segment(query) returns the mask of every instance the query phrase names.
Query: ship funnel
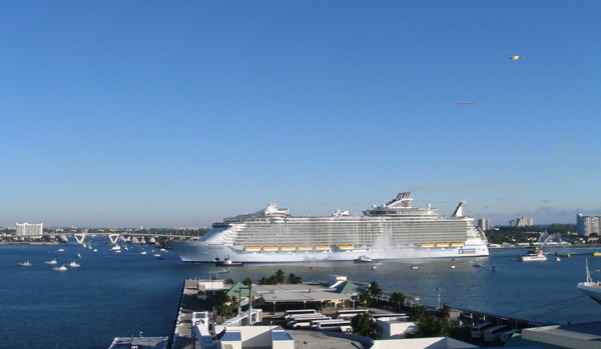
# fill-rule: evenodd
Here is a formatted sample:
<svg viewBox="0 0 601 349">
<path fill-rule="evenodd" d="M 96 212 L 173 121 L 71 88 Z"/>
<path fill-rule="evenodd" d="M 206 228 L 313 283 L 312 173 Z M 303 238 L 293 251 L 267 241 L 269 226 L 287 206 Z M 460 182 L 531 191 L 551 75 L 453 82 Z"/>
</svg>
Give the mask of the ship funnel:
<svg viewBox="0 0 601 349">
<path fill-rule="evenodd" d="M 465 202 L 460 202 L 459 204 L 452 215 L 454 217 L 462 217 L 464 216 L 463 211 L 463 207 L 464 209 Z"/>
</svg>

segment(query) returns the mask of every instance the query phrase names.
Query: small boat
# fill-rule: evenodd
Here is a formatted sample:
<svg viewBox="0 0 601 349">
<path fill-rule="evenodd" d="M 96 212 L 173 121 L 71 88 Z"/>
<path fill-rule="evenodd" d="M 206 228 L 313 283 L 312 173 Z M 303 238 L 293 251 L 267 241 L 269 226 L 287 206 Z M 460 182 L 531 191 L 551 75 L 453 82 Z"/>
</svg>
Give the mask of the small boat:
<svg viewBox="0 0 601 349">
<path fill-rule="evenodd" d="M 57 264 L 57 260 L 55 259 L 52 260 L 43 262 L 46 264 L 52 265 Z"/>
<path fill-rule="evenodd" d="M 17 263 L 18 266 L 29 267 L 32 265 L 28 259 L 27 261 L 23 262 L 21 262 Z"/>
<path fill-rule="evenodd" d="M 67 266 L 71 268 L 75 268 L 80 267 L 80 264 L 74 261 L 70 262 Z"/>
<path fill-rule="evenodd" d="M 311 270 L 317 270 L 317 268 L 313 266 L 312 266 L 308 269 Z"/>
<path fill-rule="evenodd" d="M 363 255 L 355 259 L 354 260 L 355 263 L 373 263 L 377 261 L 367 256 Z"/>
<path fill-rule="evenodd" d="M 53 270 L 56 271 L 66 271 L 69 269 L 64 265 L 63 265 L 59 267 L 54 267 Z"/>
<path fill-rule="evenodd" d="M 66 251 L 62 248 L 61 248 L 56 251 L 60 252 L 62 252 Z"/>
<path fill-rule="evenodd" d="M 556 257 L 556 261 L 561 261 L 561 258 L 560 257 Z"/>
<path fill-rule="evenodd" d="M 121 246 L 119 245 L 115 245 L 111 247 L 111 250 L 116 252 L 117 251 L 121 251 Z"/>
<path fill-rule="evenodd" d="M 79 258 L 83 258 L 82 257 L 80 253 L 77 253 L 77 257 Z"/>
<path fill-rule="evenodd" d="M 411 265 L 410 268 L 415 270 L 419 268 L 419 266 L 417 265 Z"/>
<path fill-rule="evenodd" d="M 225 261 L 216 261 L 216 265 L 218 266 L 231 267 L 239 267 L 243 266 L 243 263 L 241 262 L 235 262 L 231 260 L 229 256 L 226 256 L 224 260 Z"/>
<path fill-rule="evenodd" d="M 451 265 L 451 269 L 455 269 L 457 267 L 455 265 Z"/>
<path fill-rule="evenodd" d="M 229 269 L 225 268 L 219 270 L 216 272 L 221 273 L 229 273 L 230 271 Z"/>
<path fill-rule="evenodd" d="M 601 282 L 592 280 L 588 266 L 588 259 L 586 259 L 586 281 L 577 284 L 577 288 L 581 290 L 581 291 L 592 299 L 601 304 Z"/>
<path fill-rule="evenodd" d="M 471 266 L 478 268 L 482 267 L 482 264 L 478 263 L 475 263 Z"/>
<path fill-rule="evenodd" d="M 547 261 L 547 257 L 545 253 L 538 247 L 533 250 L 528 251 L 527 253 L 518 257 L 518 261 L 522 261 L 526 262 L 531 261 Z"/>
<path fill-rule="evenodd" d="M 162 259 L 164 257 L 160 254 L 154 254 L 153 256 L 158 259 Z"/>
<path fill-rule="evenodd" d="M 378 268 L 376 266 L 372 266 L 371 269 L 374 270 Z"/>
<path fill-rule="evenodd" d="M 141 253 L 142 255 L 146 255 L 148 253 L 146 251 L 142 251 Z"/>
<path fill-rule="evenodd" d="M 601 252 L 597 251 L 593 253 L 593 256 L 597 257 L 601 257 Z"/>
</svg>

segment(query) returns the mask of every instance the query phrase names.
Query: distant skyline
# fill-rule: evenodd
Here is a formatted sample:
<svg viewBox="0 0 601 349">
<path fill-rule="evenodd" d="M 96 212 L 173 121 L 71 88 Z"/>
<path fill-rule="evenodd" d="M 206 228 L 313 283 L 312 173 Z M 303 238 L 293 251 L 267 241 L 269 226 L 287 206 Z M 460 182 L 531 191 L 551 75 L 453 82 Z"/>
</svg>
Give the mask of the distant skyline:
<svg viewBox="0 0 601 349">
<path fill-rule="evenodd" d="M 601 164 L 599 160 L 601 50 L 597 18 L 601 3 L 594 1 L 310 1 L 179 1 L 172 4 L 158 1 L 65 1 L 57 2 L 3 2 L 0 6 L 0 37 L 2 41 L 0 97 L 2 161 L 0 207 L 0 226 L 14 226 L 16 222 L 42 223 L 46 226 L 139 227 L 207 226 L 226 217 L 258 210 L 271 201 L 291 209 L 292 214 L 329 214 L 339 208 L 355 213 L 392 199 L 398 192 L 412 191 L 416 206 L 432 203 L 444 215 L 451 214 L 458 201 L 466 201 L 469 216 L 490 218 L 492 225 L 505 225 L 518 216 L 532 217 L 535 224 L 576 223 L 576 214 L 601 214 Z"/>
</svg>

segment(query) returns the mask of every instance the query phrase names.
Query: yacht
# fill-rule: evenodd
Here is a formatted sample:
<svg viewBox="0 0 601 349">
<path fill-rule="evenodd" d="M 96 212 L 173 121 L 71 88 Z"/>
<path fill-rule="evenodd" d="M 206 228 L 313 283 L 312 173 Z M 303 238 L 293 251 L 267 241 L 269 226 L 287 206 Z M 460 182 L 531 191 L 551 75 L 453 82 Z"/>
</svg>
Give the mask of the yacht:
<svg viewBox="0 0 601 349">
<path fill-rule="evenodd" d="M 518 261 L 528 262 L 529 261 L 547 261 L 547 254 L 540 249 L 538 247 L 533 250 L 528 251 L 527 253 L 518 257 Z"/>
</svg>

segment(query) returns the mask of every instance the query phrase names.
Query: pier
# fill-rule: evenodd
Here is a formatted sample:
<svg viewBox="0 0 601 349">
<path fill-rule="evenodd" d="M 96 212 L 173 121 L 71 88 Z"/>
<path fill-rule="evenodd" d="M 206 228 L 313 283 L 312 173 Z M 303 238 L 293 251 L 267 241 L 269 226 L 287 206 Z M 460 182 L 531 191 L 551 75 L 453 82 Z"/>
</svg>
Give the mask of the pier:
<svg viewBox="0 0 601 349">
<path fill-rule="evenodd" d="M 196 347 L 194 341 L 195 341 L 192 329 L 192 322 L 193 312 L 196 311 L 195 306 L 198 288 L 197 287 L 198 279 L 187 279 L 184 282 L 177 315 L 176 321 L 174 325 L 174 330 L 171 339 L 171 349 L 192 349 Z"/>
<path fill-rule="evenodd" d="M 176 319 L 170 341 L 170 349 L 195 349 L 203 347 L 198 341 L 212 341 L 211 332 L 229 322 L 229 326 L 240 326 L 249 323 L 245 316 L 240 317 L 241 320 L 231 319 L 222 325 L 217 325 L 214 320 L 214 314 L 205 311 L 198 300 L 199 288 L 199 281 L 212 282 L 222 282 L 222 280 L 211 280 L 189 279 L 184 281 Z M 451 313 L 451 320 L 455 326 L 450 335 L 451 338 L 481 346 L 490 346 L 492 342 L 486 342 L 481 338 L 472 338 L 471 329 L 479 324 L 488 323 L 499 327 L 504 326 L 506 331 L 517 330 L 545 326 L 554 324 L 473 310 L 452 308 Z M 279 314 L 274 312 L 262 319 L 260 314 L 254 322 L 258 325 L 281 325 L 282 323 L 278 316 L 282 309 Z M 202 333 L 194 330 L 195 314 L 198 318 L 199 312 L 204 312 L 203 319 L 211 333 Z M 415 295 L 405 295 L 404 308 L 412 308 L 419 305 L 420 297 Z M 314 334 L 324 336 L 320 331 L 297 331 L 285 330 L 294 334 L 294 338 L 300 335 L 310 337 Z M 393 291 L 384 291 L 377 299 L 385 304 L 390 301 Z M 440 308 L 440 304 L 436 306 L 422 305 L 429 311 L 435 311 Z M 362 282 L 352 282 L 361 285 L 368 285 Z M 334 311 L 323 309 L 324 313 Z M 387 311 L 385 306 L 381 311 Z M 356 338 L 350 337 L 353 342 Z M 207 288 L 205 292 L 211 290 Z"/>
</svg>

